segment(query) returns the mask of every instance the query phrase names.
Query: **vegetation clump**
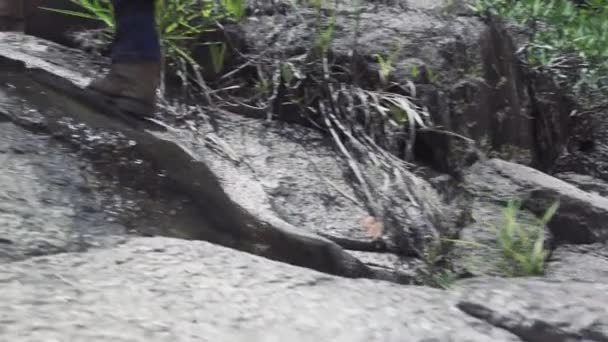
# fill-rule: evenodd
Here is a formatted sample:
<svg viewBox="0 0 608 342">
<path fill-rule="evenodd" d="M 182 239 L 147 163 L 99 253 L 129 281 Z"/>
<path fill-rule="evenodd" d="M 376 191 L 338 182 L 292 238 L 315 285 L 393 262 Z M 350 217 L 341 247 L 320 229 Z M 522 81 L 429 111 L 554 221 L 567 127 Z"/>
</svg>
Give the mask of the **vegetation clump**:
<svg viewBox="0 0 608 342">
<path fill-rule="evenodd" d="M 200 37 L 207 33 L 219 30 L 221 22 L 230 21 L 237 22 L 244 17 L 246 8 L 245 0 L 155 0 L 157 25 L 164 57 L 167 62 L 181 70 L 194 70 L 196 75 L 201 67 L 192 55 L 192 49 L 194 44 L 201 44 Z M 60 9 L 48 8 L 43 9 L 68 15 L 100 21 L 104 23 L 103 35 L 105 44 L 110 44 L 115 29 L 114 12 L 111 0 L 69 0 L 80 7 L 83 11 L 72 11 Z M 206 42 L 211 46 L 210 51 L 214 69 L 222 68 L 225 50 L 225 45 L 221 42 Z"/>
<path fill-rule="evenodd" d="M 587 93 L 604 94 L 608 92 L 608 3 L 604 0 L 586 0 L 582 1 L 568 0 L 477 0 L 473 8 L 479 13 L 489 13 L 513 20 L 518 24 L 527 29 L 530 34 L 530 42 L 525 48 L 526 61 L 532 66 L 551 70 L 558 80 L 567 85 L 572 84 L 575 91 L 581 94 Z"/>
<path fill-rule="evenodd" d="M 545 261 L 548 254 L 545 245 L 545 228 L 558 209 L 558 202 L 554 203 L 536 223 L 530 228 L 526 229 L 517 219 L 517 214 L 520 209 L 520 204 L 515 201 L 509 201 L 504 213 L 504 222 L 497 231 L 497 248 L 501 251 L 502 259 L 503 271 L 505 275 L 514 277 L 519 276 L 528 276 L 543 275 L 545 267 Z"/>
</svg>

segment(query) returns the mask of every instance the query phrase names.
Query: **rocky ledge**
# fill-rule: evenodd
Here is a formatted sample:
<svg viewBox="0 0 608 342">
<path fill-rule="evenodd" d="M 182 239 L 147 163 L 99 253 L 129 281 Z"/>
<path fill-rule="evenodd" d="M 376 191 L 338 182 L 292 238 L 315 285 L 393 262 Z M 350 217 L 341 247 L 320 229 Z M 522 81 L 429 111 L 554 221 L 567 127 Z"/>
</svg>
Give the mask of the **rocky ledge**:
<svg viewBox="0 0 608 342">
<path fill-rule="evenodd" d="M 421 129 L 414 144 L 377 117 L 368 117 L 370 126 L 351 120 L 345 138 L 314 126 L 331 117 L 333 128 L 344 122 L 338 113 L 306 113 L 289 102 L 302 91 L 322 104 L 332 100 L 313 83 L 284 84 L 269 121 L 267 108 L 226 104 L 204 107 L 181 98 L 162 98 L 156 118 L 160 127 L 135 127 L 112 116 L 112 110 L 88 104 L 82 86 L 106 68 L 108 60 L 28 35 L 0 32 L 0 189 L 0 335 L 4 341 L 36 341 L 54 339 L 98 341 L 190 340 L 473 341 L 608 341 L 608 205 L 603 157 L 608 141 L 600 130 L 606 123 L 601 109 L 589 116 L 596 124 L 579 125 L 569 113 L 578 105 L 548 79 L 527 71 L 514 57 L 521 36 L 495 18 L 480 20 L 457 0 L 449 7 L 439 1 L 367 4 L 358 18 L 361 30 L 356 52 L 353 56 L 350 20 L 358 14 L 347 7 L 339 13 L 329 60 L 337 70 L 352 63 L 360 67 L 359 80 L 337 77 L 332 84 L 342 96 L 371 94 L 381 82 L 373 55 L 402 44 L 390 82 L 415 85 L 415 97 L 442 131 Z M 289 62 L 298 72 L 314 74 L 300 58 L 310 42 L 316 13 L 304 8 L 295 15 L 287 5 L 280 11 L 264 10 L 266 2 L 250 2 L 250 16 L 241 24 L 243 51 L 257 59 L 261 71 L 271 73 L 278 60 Z M 543 271 L 536 276 L 504 277 L 512 271 L 504 266 L 504 253 L 497 246 L 497 228 L 505 225 L 504 209 L 511 199 L 522 203 L 513 217 L 524 231 L 543 232 Z M 560 205 L 548 223 L 539 226 L 538 220 L 554 202 Z M 250 82 L 242 68 L 232 75 Z M 422 71 L 412 79 L 411 69 Z M 375 30 L 380 19 L 387 25 Z"/>
</svg>

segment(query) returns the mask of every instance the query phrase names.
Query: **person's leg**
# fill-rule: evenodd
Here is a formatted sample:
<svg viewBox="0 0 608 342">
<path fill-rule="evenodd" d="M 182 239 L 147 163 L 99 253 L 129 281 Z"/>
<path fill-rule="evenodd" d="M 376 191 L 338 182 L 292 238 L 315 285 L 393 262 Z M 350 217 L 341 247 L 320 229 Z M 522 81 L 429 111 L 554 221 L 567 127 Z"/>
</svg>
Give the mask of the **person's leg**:
<svg viewBox="0 0 608 342">
<path fill-rule="evenodd" d="M 116 29 L 111 55 L 112 63 L 110 71 L 106 76 L 95 80 L 89 85 L 89 89 L 100 93 L 110 102 L 122 109 L 138 116 L 149 116 L 153 115 L 156 99 L 156 91 L 159 83 L 160 75 L 161 50 L 155 21 L 154 0 L 113 0 Z"/>
<path fill-rule="evenodd" d="M 23 0 L 0 0 L 0 31 L 23 31 L 24 20 L 23 5 Z"/>
<path fill-rule="evenodd" d="M 161 52 L 155 21 L 154 0 L 113 0 L 116 22 L 116 32 L 111 56 L 114 63 L 160 62 Z"/>
</svg>

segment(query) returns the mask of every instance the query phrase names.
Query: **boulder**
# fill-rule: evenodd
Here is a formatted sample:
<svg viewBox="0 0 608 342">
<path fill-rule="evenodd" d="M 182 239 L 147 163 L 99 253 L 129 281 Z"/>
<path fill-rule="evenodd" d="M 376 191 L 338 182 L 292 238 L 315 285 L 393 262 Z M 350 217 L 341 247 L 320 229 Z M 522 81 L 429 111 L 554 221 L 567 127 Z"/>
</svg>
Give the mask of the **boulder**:
<svg viewBox="0 0 608 342">
<path fill-rule="evenodd" d="M 5 339 L 74 338 L 92 341 L 171 341 L 249 341 L 253 339 L 267 341 L 319 341 L 400 341 L 407 335 L 409 341 L 447 340 L 456 341 L 604 341 L 608 338 L 606 299 L 608 285 L 568 280 L 478 278 L 457 283 L 452 290 L 446 291 L 415 286 L 403 286 L 381 281 L 341 278 L 255 256 L 205 242 L 156 237 L 152 238 L 133 238 L 112 247 L 90 249 L 84 253 L 65 253 L 4 264 L 0 270 L 0 309 L 4 317 L 0 332 Z"/>
<path fill-rule="evenodd" d="M 605 304 L 608 299 L 608 287 L 605 283 L 569 282 L 551 281 L 539 279 L 493 279 L 481 278 L 463 282 L 457 292 L 460 293 L 458 307 L 466 313 L 509 331 L 526 341 L 608 341 L 608 310 Z"/>
<path fill-rule="evenodd" d="M 583 281 L 591 283 L 608 283 L 608 246 L 605 242 L 588 245 L 564 245 L 557 247 L 552 253 L 548 265 L 546 275 L 549 279 Z"/>
<path fill-rule="evenodd" d="M 560 202 L 558 211 L 548 225 L 556 241 L 577 244 L 585 243 L 602 242 L 608 240 L 608 199 L 595 194 L 586 192 L 568 183 L 526 166 L 497 159 L 492 159 L 476 163 L 465 173 L 463 187 L 473 198 L 482 198 L 489 202 L 503 204 L 512 199 L 521 201 L 524 208 L 540 217 L 556 201 Z"/>
<path fill-rule="evenodd" d="M 196 207 L 197 215 L 191 219 L 185 218 L 194 228 L 179 232 L 180 237 L 209 240 L 260 255 L 337 274 L 374 277 L 371 270 L 336 244 L 305 229 L 298 228 L 283 220 L 274 213 L 262 184 L 256 180 L 246 167 L 239 169 L 233 166 L 235 161 L 222 155 L 230 149 L 216 151 L 187 128 L 162 131 L 138 129 L 119 119 L 111 107 L 100 108 L 86 101 L 81 87 L 87 84 L 98 69 L 85 54 L 30 36 L 10 33 L 0 33 L 1 44 L 0 51 L 6 96 L 16 103 L 4 107 L 3 112 L 13 122 L 29 127 L 33 125 L 74 147 L 103 171 L 141 191 L 156 190 L 159 197 L 167 196 L 189 204 L 189 213 Z M 34 118 L 36 125 L 24 113 L 37 113 L 42 119 Z M 169 224 L 161 229 L 172 229 Z"/>
<path fill-rule="evenodd" d="M 562 172 L 552 175 L 557 178 L 576 186 L 582 190 L 592 193 L 596 194 L 603 197 L 608 197 L 608 182 L 600 178 L 597 178 L 587 174 L 583 174 L 571 172 Z"/>
<path fill-rule="evenodd" d="M 31 256 L 84 251 L 93 246 L 113 246 L 126 234 L 126 228 L 115 221 L 120 212 L 112 209 L 112 202 L 124 212 L 128 209 L 119 205 L 125 198 L 118 191 L 112 199 L 99 189 L 110 184 L 99 179 L 77 158 L 64 147 L 45 136 L 33 134 L 8 122 L 1 122 L 0 127 L 0 163 L 2 171 L 0 175 L 0 263 L 30 258 Z"/>
<path fill-rule="evenodd" d="M 0 92 L 0 163 L 2 167 L 0 181 L 0 262 L 22 260 L 35 256 L 71 252 L 84 252 L 90 248 L 113 246 L 126 239 L 127 235 L 135 233 L 142 235 L 160 235 L 185 238 L 191 238 L 205 229 L 205 219 L 196 206 L 159 183 L 148 173 L 128 167 L 128 163 L 114 151 L 105 150 L 99 145 L 88 152 L 97 156 L 94 163 L 80 152 L 41 131 L 46 126 L 32 103 L 25 103 L 13 93 L 5 92 L 7 83 L 21 87 L 22 83 L 10 78 L 4 73 L 1 81 Z M 15 113 L 19 113 L 23 128 L 5 120 Z M 111 145 L 108 135 L 93 138 Z M 126 183 L 125 178 L 137 179 Z M 122 179 L 113 176 L 121 173 Z M 29 83 L 30 89 L 38 90 Z"/>
<path fill-rule="evenodd" d="M 375 215 L 385 221 L 380 251 L 396 253 L 405 258 L 418 257 L 437 235 L 436 222 L 442 220 L 441 200 L 436 192 L 426 181 L 403 166 L 402 161 L 388 160 L 398 166 L 387 171 L 368 161 L 359 163 L 333 149 L 332 142 L 314 130 L 300 127 L 288 128 L 278 122 L 269 124 L 257 119 L 246 118 L 212 107 L 208 109 L 183 104 L 179 101 L 162 103 L 156 116 L 169 125 L 159 129 L 139 129 L 109 117 L 116 113 L 106 106 L 83 105 L 87 94 L 82 89 L 93 77 L 104 70 L 106 60 L 85 55 L 81 52 L 29 36 L 5 33 L 1 35 L 0 55 L 6 68 L 12 70 L 5 77 L 17 86 L 5 90 L 13 97 L 27 103 L 43 119 L 32 119 L 49 132 L 85 153 L 86 157 L 107 168 L 112 159 L 125 161 L 112 168 L 112 173 L 135 188 L 146 189 L 152 184 L 161 183 L 167 191 L 201 208 L 201 227 L 184 233 L 190 238 L 204 239 L 284 261 L 344 275 L 369 276 L 376 274 L 334 242 L 346 237 L 360 244 L 373 245 L 378 238 L 367 233 L 363 221 Z M 20 109 L 6 108 L 10 119 L 25 126 L 31 126 L 28 116 L 21 115 Z M 366 184 L 368 191 L 363 194 L 359 183 L 352 181 L 353 165 Z"/>
<path fill-rule="evenodd" d="M 564 154 L 556 163 L 552 170 L 555 173 L 572 173 L 584 175 L 599 179 L 604 182 L 608 182 L 608 167 L 605 162 L 608 157 L 608 110 L 601 97 L 597 99 L 593 99 L 592 105 L 581 105 L 574 118 L 573 127 L 574 134 L 569 140 L 568 147 Z"/>
<path fill-rule="evenodd" d="M 520 341 L 514 335 L 462 313 L 447 293 L 440 290 L 421 287 L 404 287 L 381 281 L 345 279 L 273 261 L 204 242 L 161 238 L 135 238 L 114 248 L 90 250 L 86 253 L 67 253 L 5 264 L 0 267 L 0 308 L 3 323 L 0 327 L 0 335 L 7 340 L 30 340 L 67 339 L 93 341 L 286 341 L 402 341 L 405 335 L 408 341 Z"/>
<path fill-rule="evenodd" d="M 309 52 L 334 12 L 336 17 L 328 54 L 329 70 L 337 70 L 333 78 L 338 90 L 340 82 L 370 90 L 383 90 L 399 92 L 415 84 L 416 92 L 410 92 L 420 104 L 426 106 L 436 129 L 420 131 L 417 135 L 415 150 L 418 159 L 429 163 L 441 171 L 453 173 L 475 161 L 478 148 L 526 164 L 550 166 L 563 149 L 569 135 L 568 125 L 572 106 L 551 81 L 528 73 L 520 64 L 516 56 L 517 45 L 512 40 L 520 35 L 496 18 L 483 19 L 472 14 L 465 1 L 450 1 L 434 0 L 361 3 L 360 7 L 340 1 L 323 4 L 319 21 L 315 9 L 306 6 L 280 11 L 256 11 L 242 23 L 248 45 L 247 50 L 270 76 L 279 63 L 291 62 L 305 75 L 310 74 L 302 83 L 305 90 L 295 93 L 295 97 L 305 94 L 319 95 L 319 84 L 311 79 L 322 78 L 309 64 L 310 58 L 302 58 Z M 399 133 L 386 126 L 378 129 L 377 122 L 366 117 L 367 131 L 384 147 L 400 157 L 408 157 L 407 144 L 400 140 L 407 134 L 407 127 Z M 378 53 L 385 60 L 391 56 L 389 82 L 382 82 L 380 75 L 381 66 L 377 58 Z M 290 101 L 287 90 L 283 102 Z M 291 115 L 291 109 L 278 114 Z M 448 132 L 463 135 L 464 139 Z"/>
</svg>

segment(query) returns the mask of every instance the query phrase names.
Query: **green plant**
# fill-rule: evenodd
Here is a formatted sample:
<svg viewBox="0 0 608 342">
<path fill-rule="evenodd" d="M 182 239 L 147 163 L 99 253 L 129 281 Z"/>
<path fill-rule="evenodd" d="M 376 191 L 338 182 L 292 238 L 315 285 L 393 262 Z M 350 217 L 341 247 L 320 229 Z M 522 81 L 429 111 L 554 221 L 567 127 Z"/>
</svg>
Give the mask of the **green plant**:
<svg viewBox="0 0 608 342">
<path fill-rule="evenodd" d="M 457 4 L 456 0 L 443 0 L 443 6 L 441 12 L 443 15 L 447 15 L 452 11 L 453 11 Z"/>
<path fill-rule="evenodd" d="M 257 81 L 256 82 L 254 88 L 256 92 L 262 95 L 266 96 L 271 93 L 272 87 L 270 81 L 266 79 L 261 79 Z"/>
<path fill-rule="evenodd" d="M 427 67 L 426 70 L 429 82 L 432 84 L 436 84 L 438 80 L 439 76 L 437 73 L 435 73 L 431 67 Z"/>
<path fill-rule="evenodd" d="M 191 52 L 191 48 L 203 34 L 217 30 L 218 22 L 224 20 L 241 20 L 245 13 L 245 0 L 221 0 L 219 5 L 212 0 L 156 0 L 156 20 L 163 53 L 167 62 L 180 67 L 190 68 L 197 72 L 201 68 L 194 59 Z M 65 10 L 49 8 L 44 9 L 68 15 L 102 21 L 107 27 L 108 38 L 114 33 L 114 13 L 111 0 L 69 0 L 73 3 L 81 7 L 83 12 Z M 225 45 L 220 43 L 214 45 L 222 45 L 211 48 L 213 66 L 217 71 L 223 69 L 223 59 L 225 52 Z"/>
<path fill-rule="evenodd" d="M 429 286 L 437 287 L 446 290 L 451 288 L 458 279 L 458 275 L 454 272 L 447 270 L 441 270 L 433 274 Z"/>
<path fill-rule="evenodd" d="M 489 12 L 512 20 L 526 28 L 530 35 L 530 42 L 526 48 L 527 62 L 534 66 L 542 67 L 550 69 L 558 80 L 572 84 L 575 91 L 584 94 L 589 90 L 603 93 L 608 92 L 608 5 L 605 0 L 586 0 L 585 4 L 579 5 L 570 0 L 477 0 L 472 8 L 479 13 Z"/>
<path fill-rule="evenodd" d="M 237 21 L 239 21 L 245 16 L 246 12 L 246 2 L 243 0 L 221 0 L 221 4 L 226 11 L 231 15 L 231 17 Z"/>
<path fill-rule="evenodd" d="M 400 46 L 393 50 L 388 56 L 384 56 L 380 54 L 375 54 L 373 55 L 378 62 L 380 68 L 379 71 L 380 79 L 382 84 L 385 85 L 388 83 L 388 80 L 393 69 L 393 63 L 398 56 L 401 50 L 402 46 Z"/>
<path fill-rule="evenodd" d="M 412 66 L 410 70 L 410 73 L 411 77 L 415 79 L 419 77 L 420 75 L 420 68 L 417 66 Z"/>
<path fill-rule="evenodd" d="M 430 245 L 423 255 L 423 259 L 425 267 L 420 270 L 419 274 L 424 285 L 444 289 L 449 289 L 458 279 L 458 275 L 447 266 L 448 263 L 445 254 L 447 244 L 452 243 L 446 240 L 439 240 L 437 244 Z"/>
<path fill-rule="evenodd" d="M 110 1 L 106 0 L 70 0 L 70 2 L 78 5 L 87 11 L 86 12 L 82 12 L 43 7 L 39 7 L 42 9 L 59 13 L 72 16 L 95 20 L 99 20 L 103 21 L 105 25 L 112 28 L 114 27 L 113 10 Z"/>
<path fill-rule="evenodd" d="M 557 201 L 549 207 L 541 218 L 537 218 L 532 224 L 523 224 L 518 221 L 518 214 L 520 210 L 520 202 L 512 200 L 507 203 L 503 215 L 503 220 L 496 230 L 496 245 L 479 243 L 472 241 L 453 239 L 442 239 L 442 241 L 467 245 L 476 248 L 484 248 L 498 251 L 500 256 L 499 265 L 504 276 L 512 277 L 542 275 L 544 271 L 546 258 L 548 253 L 545 247 L 545 228 L 556 212 L 559 206 Z"/>
<path fill-rule="evenodd" d="M 219 73 L 223 70 L 225 57 L 226 44 L 222 43 L 218 43 L 209 45 L 212 62 L 215 73 Z"/>
<path fill-rule="evenodd" d="M 547 255 L 545 247 L 545 234 L 544 229 L 556 212 L 559 206 L 557 202 L 550 206 L 545 213 L 531 228 L 526 229 L 518 222 L 517 215 L 520 209 L 520 203 L 516 201 L 509 201 L 505 209 L 504 216 L 505 222 L 498 228 L 497 243 L 503 257 L 503 263 L 507 273 L 512 276 L 541 275 L 544 271 L 545 260 Z"/>
<path fill-rule="evenodd" d="M 336 17 L 334 12 L 330 18 L 329 22 L 325 25 L 319 25 L 319 30 L 316 37 L 315 42 L 315 46 L 318 52 L 322 56 L 326 55 L 332 42 L 335 28 Z"/>
</svg>

